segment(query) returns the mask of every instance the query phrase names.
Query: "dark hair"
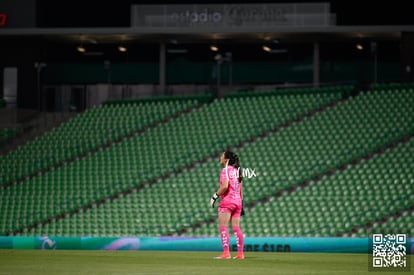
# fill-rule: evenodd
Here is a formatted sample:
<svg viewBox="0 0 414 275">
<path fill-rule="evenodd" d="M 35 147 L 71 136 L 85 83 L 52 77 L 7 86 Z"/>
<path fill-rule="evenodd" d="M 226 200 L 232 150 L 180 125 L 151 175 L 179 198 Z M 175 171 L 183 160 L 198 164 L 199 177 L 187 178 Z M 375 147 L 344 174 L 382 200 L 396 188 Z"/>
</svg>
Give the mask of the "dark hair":
<svg viewBox="0 0 414 275">
<path fill-rule="evenodd" d="M 240 162 L 238 155 L 230 151 L 225 151 L 224 154 L 224 158 L 229 160 L 228 163 L 228 165 L 230 165 L 239 170 L 239 179 L 238 177 L 239 182 L 241 182 L 243 177 L 242 178 L 242 174 Z"/>
</svg>

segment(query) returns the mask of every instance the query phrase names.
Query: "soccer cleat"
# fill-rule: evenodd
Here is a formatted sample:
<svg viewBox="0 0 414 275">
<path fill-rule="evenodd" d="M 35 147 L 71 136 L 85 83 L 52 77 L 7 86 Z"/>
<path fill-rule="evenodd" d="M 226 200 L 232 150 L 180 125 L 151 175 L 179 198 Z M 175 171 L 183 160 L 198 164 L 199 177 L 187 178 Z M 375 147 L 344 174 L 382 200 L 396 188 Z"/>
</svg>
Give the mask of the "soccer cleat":
<svg viewBox="0 0 414 275">
<path fill-rule="evenodd" d="M 215 257 L 215 259 L 231 259 L 231 256 L 229 252 L 224 252 L 219 256 Z"/>
<path fill-rule="evenodd" d="M 242 253 L 238 253 L 237 256 L 233 257 L 233 259 L 244 259 L 244 254 Z"/>
</svg>

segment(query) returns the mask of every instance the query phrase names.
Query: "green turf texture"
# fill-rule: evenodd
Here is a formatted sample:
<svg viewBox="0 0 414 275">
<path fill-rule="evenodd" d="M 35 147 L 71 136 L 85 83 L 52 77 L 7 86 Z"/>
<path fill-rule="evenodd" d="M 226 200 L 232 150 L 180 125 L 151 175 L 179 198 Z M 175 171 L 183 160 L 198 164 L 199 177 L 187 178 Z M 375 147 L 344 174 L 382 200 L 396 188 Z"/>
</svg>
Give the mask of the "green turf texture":
<svg viewBox="0 0 414 275">
<path fill-rule="evenodd" d="M 138 274 L 153 275 L 158 274 L 166 275 L 170 274 L 183 275 L 217 275 L 234 275 L 253 274 L 257 275 L 286 274 L 408 274 L 400 272 L 368 272 L 368 254 L 330 254 L 308 253 L 280 253 L 246 252 L 244 260 L 218 260 L 213 258 L 220 253 L 206 252 L 174 252 L 122 251 L 72 251 L 60 250 L 56 251 L 50 250 L 43 251 L 39 250 L 0 250 L 0 275 L 11 274 L 85 274 L 89 275 L 98 274 Z"/>
</svg>

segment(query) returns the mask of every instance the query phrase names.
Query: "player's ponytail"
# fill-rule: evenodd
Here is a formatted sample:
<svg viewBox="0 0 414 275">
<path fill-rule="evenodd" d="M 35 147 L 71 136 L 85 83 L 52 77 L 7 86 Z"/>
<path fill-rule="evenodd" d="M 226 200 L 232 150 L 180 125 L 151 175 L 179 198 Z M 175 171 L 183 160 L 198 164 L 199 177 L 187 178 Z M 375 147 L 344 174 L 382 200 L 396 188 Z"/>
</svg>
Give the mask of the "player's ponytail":
<svg viewBox="0 0 414 275">
<path fill-rule="evenodd" d="M 226 151 L 224 152 L 224 156 L 227 160 L 228 158 L 228 165 L 230 165 L 237 169 L 239 173 L 238 178 L 239 182 L 241 182 L 243 177 L 242 176 L 242 171 L 239 158 L 238 155 L 230 151 Z"/>
</svg>

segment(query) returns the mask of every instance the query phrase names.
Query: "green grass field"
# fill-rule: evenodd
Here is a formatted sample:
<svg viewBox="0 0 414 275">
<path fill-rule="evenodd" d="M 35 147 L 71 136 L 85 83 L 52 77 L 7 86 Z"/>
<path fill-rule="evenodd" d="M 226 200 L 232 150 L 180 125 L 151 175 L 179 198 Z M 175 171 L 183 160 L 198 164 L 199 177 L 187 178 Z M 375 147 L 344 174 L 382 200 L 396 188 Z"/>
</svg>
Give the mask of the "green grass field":
<svg viewBox="0 0 414 275">
<path fill-rule="evenodd" d="M 204 274 L 211 275 L 234 275 L 253 274 L 257 275 L 284 274 L 383 274 L 383 272 L 368 272 L 368 254 L 329 254 L 307 253 L 277 253 L 245 252 L 246 260 L 220 260 L 212 259 L 220 253 L 206 252 L 159 252 L 137 251 L 82 251 L 48 250 L 44 251 L 38 250 L 0 250 L 0 275 L 11 274 L 84 274 L 90 275 L 97 274 L 141 274 L 150 275 L 161 274 L 165 275 L 170 274 L 184 275 L 189 274 L 200 275 Z M 386 272 L 385 274 L 407 274 L 399 272 Z"/>
</svg>

